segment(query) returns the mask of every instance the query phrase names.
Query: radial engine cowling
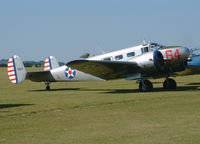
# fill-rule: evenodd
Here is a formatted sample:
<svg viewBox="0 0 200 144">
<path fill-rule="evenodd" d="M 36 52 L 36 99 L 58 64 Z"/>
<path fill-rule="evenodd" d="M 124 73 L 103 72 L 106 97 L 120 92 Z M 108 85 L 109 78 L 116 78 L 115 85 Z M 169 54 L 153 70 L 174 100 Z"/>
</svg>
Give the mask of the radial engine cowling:
<svg viewBox="0 0 200 144">
<path fill-rule="evenodd" d="M 187 66 L 188 56 L 189 58 L 190 53 L 189 49 L 185 47 L 171 47 L 173 48 L 169 48 L 161 49 L 160 51 L 163 55 L 165 62 L 165 71 L 170 73 L 171 72 L 177 72 L 185 70 Z"/>
<path fill-rule="evenodd" d="M 154 51 L 150 52 L 149 52 L 133 58 L 134 59 L 130 60 L 136 62 L 141 69 L 141 72 L 143 76 L 155 76 L 159 75 L 164 72 L 165 67 L 164 60 L 163 56 L 161 52 L 157 50 Z"/>
</svg>

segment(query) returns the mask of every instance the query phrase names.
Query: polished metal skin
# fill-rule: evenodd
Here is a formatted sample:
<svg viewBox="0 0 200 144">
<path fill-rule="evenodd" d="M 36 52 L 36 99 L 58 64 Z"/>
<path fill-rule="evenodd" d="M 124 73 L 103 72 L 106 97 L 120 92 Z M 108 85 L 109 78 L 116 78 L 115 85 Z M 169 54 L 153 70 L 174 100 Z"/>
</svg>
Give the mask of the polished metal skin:
<svg viewBox="0 0 200 144">
<path fill-rule="evenodd" d="M 130 80 L 136 79 L 140 81 L 139 84 L 139 89 L 142 91 L 151 91 L 153 87 L 150 81 L 145 81 L 145 79 L 150 78 L 166 77 L 166 81 L 164 83 L 164 88 L 168 89 L 172 89 L 174 86 L 176 90 L 176 84 L 174 80 L 170 79 L 169 81 L 168 78 L 169 76 L 177 72 L 185 70 L 190 53 L 189 49 L 185 47 L 176 46 L 166 47 L 157 47 L 157 49 L 151 49 L 150 44 L 148 50 L 146 45 L 141 47 L 138 46 L 134 51 L 130 48 L 125 51 L 122 50 L 107 54 L 106 56 L 104 55 L 97 56 L 90 58 L 82 60 L 78 60 L 72 61 L 66 64 L 66 65 L 92 75 L 108 80 L 110 79 L 123 78 Z M 138 51 L 138 55 L 134 56 L 130 58 L 126 57 L 131 51 L 136 53 Z M 142 53 L 139 54 L 139 49 Z M 120 55 L 120 61 L 118 59 Z"/>
</svg>

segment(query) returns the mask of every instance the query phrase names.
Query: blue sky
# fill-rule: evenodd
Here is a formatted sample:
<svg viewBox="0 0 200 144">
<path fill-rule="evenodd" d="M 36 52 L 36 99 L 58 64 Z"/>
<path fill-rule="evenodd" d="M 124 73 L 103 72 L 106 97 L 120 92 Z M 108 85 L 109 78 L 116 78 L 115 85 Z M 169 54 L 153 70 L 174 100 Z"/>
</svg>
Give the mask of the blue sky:
<svg viewBox="0 0 200 144">
<path fill-rule="evenodd" d="M 101 47 L 105 52 L 108 52 L 140 44 L 144 38 L 148 41 L 160 43 L 166 45 L 181 45 L 189 47 L 189 48 L 200 47 L 200 0 L 98 0 L 16 0 L 2 0 L 0 3 L 0 59 L 9 57 L 15 54 L 19 55 L 24 60 L 42 60 L 51 55 L 55 56 L 60 61 L 66 62 L 77 58 L 84 53 L 88 52 L 92 55 L 101 53 L 97 47 Z"/>
</svg>

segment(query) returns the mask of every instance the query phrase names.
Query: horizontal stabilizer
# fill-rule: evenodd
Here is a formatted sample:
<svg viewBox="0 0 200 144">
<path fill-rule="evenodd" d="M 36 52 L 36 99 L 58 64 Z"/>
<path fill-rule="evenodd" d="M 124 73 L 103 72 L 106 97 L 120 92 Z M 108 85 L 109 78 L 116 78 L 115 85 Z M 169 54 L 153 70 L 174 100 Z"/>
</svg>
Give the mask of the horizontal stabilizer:
<svg viewBox="0 0 200 144">
<path fill-rule="evenodd" d="M 50 71 L 36 71 L 32 72 L 28 72 L 26 78 L 26 79 L 36 82 L 48 82 L 46 81 L 51 82 L 55 82 L 55 80 L 52 75 Z"/>
</svg>

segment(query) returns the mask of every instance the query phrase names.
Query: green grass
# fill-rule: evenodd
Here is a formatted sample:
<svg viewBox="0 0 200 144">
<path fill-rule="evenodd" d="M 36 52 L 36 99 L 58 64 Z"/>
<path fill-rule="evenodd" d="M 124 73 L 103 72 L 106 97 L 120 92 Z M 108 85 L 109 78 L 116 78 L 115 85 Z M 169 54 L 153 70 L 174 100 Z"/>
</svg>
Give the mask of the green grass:
<svg viewBox="0 0 200 144">
<path fill-rule="evenodd" d="M 55 83 L 51 84 L 52 91 L 44 91 L 44 83 L 34 83 L 30 81 L 26 81 L 20 85 L 11 84 L 8 79 L 6 68 L 0 68 L 0 143 L 21 144 L 52 144 L 59 143 L 83 144 L 87 143 L 92 144 L 152 144 L 195 144 L 200 143 L 200 75 L 187 76 L 183 77 L 175 77 L 178 87 L 177 91 L 166 91 L 162 89 L 162 85 L 163 79 L 151 80 L 154 84 L 154 91 L 143 93 L 138 91 L 138 84 L 134 81 L 117 80 L 111 81 L 87 82 Z"/>
</svg>

